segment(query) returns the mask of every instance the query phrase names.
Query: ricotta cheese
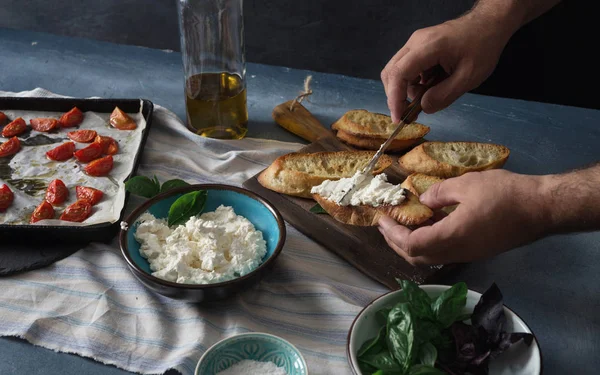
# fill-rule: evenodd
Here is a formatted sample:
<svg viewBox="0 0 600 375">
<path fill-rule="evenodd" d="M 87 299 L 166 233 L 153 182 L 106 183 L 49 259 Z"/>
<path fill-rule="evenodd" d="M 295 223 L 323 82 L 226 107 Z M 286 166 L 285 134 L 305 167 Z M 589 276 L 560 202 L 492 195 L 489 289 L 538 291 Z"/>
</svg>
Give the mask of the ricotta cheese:
<svg viewBox="0 0 600 375">
<path fill-rule="evenodd" d="M 173 282 L 191 284 L 204 284 L 221 282 L 245 275 L 258 267 L 266 253 L 266 244 L 261 231 L 255 229 L 254 225 L 246 218 L 235 213 L 232 207 L 220 205 L 215 211 L 192 217 L 183 225 L 170 228 L 165 219 L 158 219 L 149 213 L 141 214 L 135 237 L 141 245 L 140 250 L 141 255 L 148 260 L 154 276 Z"/>
<path fill-rule="evenodd" d="M 224 370 L 217 373 L 216 375 L 287 375 L 287 372 L 281 367 L 279 367 L 272 362 L 264 362 L 252 360 L 243 360 L 239 362 Z"/>
<path fill-rule="evenodd" d="M 333 181 L 327 180 L 311 189 L 311 193 L 319 195 L 342 206 L 353 206 L 366 205 L 376 207 L 383 205 L 397 205 L 404 201 L 406 197 L 406 190 L 398 185 L 393 185 L 387 181 L 387 176 L 383 173 L 374 176 L 363 174 L 359 171 L 352 177 Z"/>
</svg>

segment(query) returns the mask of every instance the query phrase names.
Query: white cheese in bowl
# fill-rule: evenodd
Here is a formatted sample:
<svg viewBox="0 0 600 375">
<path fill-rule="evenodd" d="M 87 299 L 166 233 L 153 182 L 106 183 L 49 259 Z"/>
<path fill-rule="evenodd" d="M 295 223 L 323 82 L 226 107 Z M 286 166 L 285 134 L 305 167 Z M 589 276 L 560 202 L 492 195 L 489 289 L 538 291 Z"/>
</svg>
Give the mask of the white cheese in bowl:
<svg viewBox="0 0 600 375">
<path fill-rule="evenodd" d="M 387 181 L 387 176 L 383 173 L 374 176 L 364 174 L 357 172 L 352 178 L 343 178 L 339 180 L 327 180 L 311 189 L 311 193 L 320 195 L 324 198 L 332 201 L 341 206 L 355 206 L 366 205 L 376 207 L 383 205 L 398 205 L 406 199 L 406 190 L 399 185 L 393 185 Z"/>
<path fill-rule="evenodd" d="M 258 267 L 266 253 L 266 243 L 261 232 L 246 218 L 235 213 L 232 207 L 221 205 L 214 211 L 191 217 L 185 224 L 170 228 L 165 219 L 157 219 L 148 212 L 140 216 L 139 225 L 135 233 L 136 240 L 141 244 L 140 249 L 141 255 L 148 260 L 153 276 L 176 283 L 195 284 L 204 284 L 221 282 L 245 275 Z"/>
</svg>

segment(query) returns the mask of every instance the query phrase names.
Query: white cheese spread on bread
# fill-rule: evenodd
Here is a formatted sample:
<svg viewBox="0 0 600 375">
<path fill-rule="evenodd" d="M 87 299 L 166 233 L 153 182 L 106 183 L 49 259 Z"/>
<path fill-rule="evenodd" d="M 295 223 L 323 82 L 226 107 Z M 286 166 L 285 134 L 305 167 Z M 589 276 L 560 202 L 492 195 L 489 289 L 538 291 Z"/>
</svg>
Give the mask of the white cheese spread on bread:
<svg viewBox="0 0 600 375">
<path fill-rule="evenodd" d="M 376 207 L 383 205 L 398 205 L 406 199 L 406 190 L 399 185 L 393 185 L 387 181 L 387 176 L 383 173 L 376 175 L 367 175 L 357 172 L 352 178 L 343 178 L 339 180 L 327 180 L 311 189 L 311 194 L 317 194 L 341 206 L 357 206 L 364 205 Z"/>
<path fill-rule="evenodd" d="M 164 219 L 158 219 L 149 213 L 142 214 L 134 237 L 141 243 L 140 254 L 149 261 L 153 276 L 173 282 L 191 284 L 204 284 L 221 282 L 245 275 L 258 267 L 266 253 L 266 243 L 261 232 L 246 218 L 235 213 L 232 207 L 220 205 L 215 211 L 192 217 L 183 225 L 169 227 Z"/>
</svg>

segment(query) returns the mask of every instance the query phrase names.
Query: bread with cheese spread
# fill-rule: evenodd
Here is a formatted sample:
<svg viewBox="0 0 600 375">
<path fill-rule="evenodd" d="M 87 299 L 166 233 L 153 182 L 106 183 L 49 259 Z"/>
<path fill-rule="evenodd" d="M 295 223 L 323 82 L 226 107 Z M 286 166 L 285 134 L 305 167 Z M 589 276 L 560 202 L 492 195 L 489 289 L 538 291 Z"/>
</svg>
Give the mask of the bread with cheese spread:
<svg viewBox="0 0 600 375">
<path fill-rule="evenodd" d="M 345 224 L 360 226 L 377 226 L 380 218 L 385 215 L 392 218 L 402 225 L 411 226 L 415 226 L 423 223 L 432 217 L 433 213 L 431 209 L 420 203 L 418 198 L 410 191 L 406 191 L 406 199 L 399 204 L 394 206 L 388 205 L 383 205 L 376 207 L 364 205 L 356 206 L 342 206 L 317 194 L 313 194 L 313 197 L 326 212 L 336 220 Z"/>
<path fill-rule="evenodd" d="M 337 138 L 350 145 L 355 147 L 372 150 L 378 150 L 382 144 L 386 141 L 396 128 L 397 125 L 392 122 L 391 117 L 386 115 L 372 112 L 362 109 L 347 111 L 343 116 L 332 125 L 332 129 L 335 133 Z M 405 126 L 388 147 L 386 151 L 400 151 L 406 149 L 420 141 L 431 130 L 428 126 L 414 122 Z"/>
<path fill-rule="evenodd" d="M 398 161 L 400 168 L 408 174 L 419 173 L 444 178 L 455 177 L 464 174 L 468 172 L 502 168 L 509 157 L 510 150 L 504 146 L 490 143 L 466 142 L 424 142 L 400 157 Z"/>
<path fill-rule="evenodd" d="M 300 153 L 291 153 L 278 158 L 258 176 L 259 183 L 266 188 L 283 194 L 307 198 L 312 198 L 310 191 L 313 186 L 317 186 L 326 180 L 335 180 L 347 177 L 351 177 L 358 171 L 365 167 L 376 153 L 372 151 L 336 151 L 334 152 Z M 373 174 L 378 174 L 392 164 L 392 159 L 384 154 L 378 161 Z"/>
</svg>

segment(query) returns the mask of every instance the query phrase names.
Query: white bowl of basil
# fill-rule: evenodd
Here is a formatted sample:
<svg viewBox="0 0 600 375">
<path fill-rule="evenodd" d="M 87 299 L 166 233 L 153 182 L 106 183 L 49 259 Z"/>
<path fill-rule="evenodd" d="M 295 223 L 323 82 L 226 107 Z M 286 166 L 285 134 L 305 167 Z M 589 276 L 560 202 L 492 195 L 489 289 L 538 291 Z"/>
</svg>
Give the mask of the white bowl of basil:
<svg viewBox="0 0 600 375">
<path fill-rule="evenodd" d="M 461 282 L 451 286 L 443 285 L 417 285 L 409 281 L 399 280 L 402 288 L 381 296 L 373 301 L 362 310 L 353 322 L 348 336 L 347 355 L 353 373 L 357 375 L 435 375 L 439 374 L 468 375 L 537 375 L 542 373 L 542 356 L 537 340 L 523 320 L 503 304 L 502 294 L 495 283 L 482 294 L 468 289 L 465 283 Z"/>
</svg>

